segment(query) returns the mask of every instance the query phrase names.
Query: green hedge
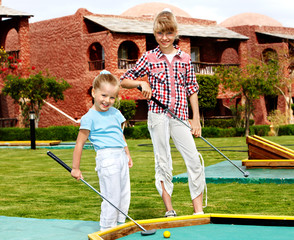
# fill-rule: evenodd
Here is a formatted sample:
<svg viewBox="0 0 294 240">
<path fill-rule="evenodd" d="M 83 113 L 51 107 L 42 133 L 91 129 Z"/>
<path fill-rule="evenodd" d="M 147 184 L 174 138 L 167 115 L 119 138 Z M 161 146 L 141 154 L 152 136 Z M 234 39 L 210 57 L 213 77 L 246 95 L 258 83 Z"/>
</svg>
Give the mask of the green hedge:
<svg viewBox="0 0 294 240">
<path fill-rule="evenodd" d="M 125 138 L 130 139 L 130 138 L 135 139 L 143 139 L 150 138 L 150 136 L 147 125 L 146 124 L 144 125 L 140 125 L 132 127 L 128 127 L 124 129 L 124 132 Z"/>
<path fill-rule="evenodd" d="M 36 140 L 53 140 L 72 141 L 76 141 L 77 135 L 78 135 L 79 127 L 73 126 L 54 126 L 56 127 L 40 128 L 36 128 Z M 208 127 L 203 127 L 202 130 L 202 137 L 236 137 L 245 136 L 245 128 L 230 128 Z M 30 140 L 30 128 L 0 128 L 0 141 L 13 141 Z M 124 134 L 127 139 L 138 139 L 151 138 L 146 124 L 132 127 L 128 127 L 124 129 Z M 255 126 L 250 126 L 249 134 L 252 135 L 267 136 L 271 128 L 267 125 L 257 125 Z M 290 125 L 286 125 L 279 128 L 279 135 L 294 135 L 294 124 Z"/>
<path fill-rule="evenodd" d="M 294 135 L 294 124 L 290 125 L 287 125 L 281 126 L 280 125 L 278 134 L 279 136 L 286 135 Z"/>
<path fill-rule="evenodd" d="M 36 140 L 54 140 L 71 141 L 75 141 L 77 137 L 79 129 L 79 127 L 73 126 L 52 126 L 54 127 L 42 128 L 36 128 Z M 0 141 L 19 141 L 30 140 L 30 129 L 28 128 L 0 128 Z"/>
<path fill-rule="evenodd" d="M 205 119 L 204 123 L 204 127 L 216 127 L 223 128 L 236 127 L 237 123 L 235 118 L 231 118 L 229 119 Z M 249 125 L 252 126 L 254 124 L 254 120 L 250 119 L 249 121 Z M 244 125 L 244 120 L 241 120 L 241 125 Z"/>
<path fill-rule="evenodd" d="M 13 127 L 9 128 L 0 128 L 0 140 L 3 141 L 16 141 L 29 140 L 30 138 L 30 129 L 26 128 L 16 128 Z"/>
</svg>

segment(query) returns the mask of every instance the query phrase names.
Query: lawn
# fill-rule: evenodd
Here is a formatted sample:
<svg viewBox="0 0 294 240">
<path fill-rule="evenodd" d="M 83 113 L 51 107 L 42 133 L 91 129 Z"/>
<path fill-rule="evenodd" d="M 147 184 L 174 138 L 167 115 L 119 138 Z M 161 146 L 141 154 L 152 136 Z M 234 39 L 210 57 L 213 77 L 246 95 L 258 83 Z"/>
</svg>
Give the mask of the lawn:
<svg viewBox="0 0 294 240">
<path fill-rule="evenodd" d="M 82 183 L 73 179 L 67 171 L 45 154 L 49 149 L 16 149 L 0 148 L 0 215 L 5 216 L 25 217 L 47 219 L 66 219 L 99 221 L 101 198 Z M 230 183 L 226 184 L 208 184 L 208 205 L 205 209 L 205 213 L 247 214 L 270 215 L 283 215 L 294 216 L 294 187 L 290 184 L 247 184 Z M 154 185 L 154 164 L 151 139 L 143 140 L 127 140 L 130 149 L 134 164 L 130 172 L 132 194 L 129 215 L 136 220 L 163 217 L 165 210 L 162 201 Z M 247 158 L 247 147 L 245 137 L 238 138 L 208 138 L 212 144 L 222 150 L 224 154 L 232 160 L 241 160 Z M 174 187 L 173 204 L 178 215 L 192 214 L 192 207 L 187 183 L 176 183 Z M 94 150 L 84 150 L 81 165 L 85 180 L 99 191 L 98 179 L 95 171 Z M 210 148 L 207 144 L 200 139 L 195 139 L 197 146 L 203 157 L 207 166 L 226 160 L 218 153 Z M 174 175 L 185 172 L 185 165 L 180 155 L 175 148 L 172 148 Z M 54 149 L 50 150 L 71 167 L 73 149 L 65 149 L 61 150 Z M 294 136 L 281 136 L 266 138 L 294 150 Z"/>
</svg>

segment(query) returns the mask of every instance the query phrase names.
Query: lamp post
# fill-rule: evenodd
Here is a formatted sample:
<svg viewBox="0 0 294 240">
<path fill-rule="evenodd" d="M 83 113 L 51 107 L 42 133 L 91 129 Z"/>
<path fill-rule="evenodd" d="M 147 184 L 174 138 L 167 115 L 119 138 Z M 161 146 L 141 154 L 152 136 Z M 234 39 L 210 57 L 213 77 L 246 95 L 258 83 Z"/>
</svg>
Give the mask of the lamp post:
<svg viewBox="0 0 294 240">
<path fill-rule="evenodd" d="M 30 119 L 30 131 L 31 145 L 31 149 L 36 149 L 36 145 L 35 141 L 36 143 L 35 132 L 35 113 L 34 111 L 30 111 L 29 115 Z"/>
</svg>

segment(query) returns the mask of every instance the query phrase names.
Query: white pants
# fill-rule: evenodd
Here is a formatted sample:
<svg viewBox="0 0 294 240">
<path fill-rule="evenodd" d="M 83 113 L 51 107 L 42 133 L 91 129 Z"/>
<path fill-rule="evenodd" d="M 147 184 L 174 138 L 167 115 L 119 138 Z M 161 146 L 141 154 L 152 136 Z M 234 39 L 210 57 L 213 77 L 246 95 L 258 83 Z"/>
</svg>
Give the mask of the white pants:
<svg viewBox="0 0 294 240">
<path fill-rule="evenodd" d="M 155 185 L 160 195 L 162 196 L 162 188 L 161 183 L 162 181 L 168 194 L 171 196 L 173 191 L 172 174 L 172 169 L 173 171 L 170 144 L 170 138 L 171 136 L 176 147 L 181 154 L 186 164 L 188 177 L 189 187 L 192 200 L 204 192 L 205 184 L 205 176 L 203 167 L 201 164 L 199 156 L 193 137 L 189 128 L 177 120 L 169 117 L 165 114 L 160 114 L 148 112 L 148 128 L 152 139 L 155 158 Z"/>
<path fill-rule="evenodd" d="M 102 149 L 97 151 L 96 156 L 96 170 L 98 174 L 101 194 L 113 204 L 121 210 L 127 215 L 130 203 L 130 184 L 129 169 L 128 162 L 129 160 L 125 152 L 124 148 L 108 148 L 106 149 Z M 124 224 L 126 217 L 107 202 L 104 199 L 101 205 L 100 224 L 100 230 L 103 230 L 112 227 L 116 226 L 118 222 Z"/>
</svg>

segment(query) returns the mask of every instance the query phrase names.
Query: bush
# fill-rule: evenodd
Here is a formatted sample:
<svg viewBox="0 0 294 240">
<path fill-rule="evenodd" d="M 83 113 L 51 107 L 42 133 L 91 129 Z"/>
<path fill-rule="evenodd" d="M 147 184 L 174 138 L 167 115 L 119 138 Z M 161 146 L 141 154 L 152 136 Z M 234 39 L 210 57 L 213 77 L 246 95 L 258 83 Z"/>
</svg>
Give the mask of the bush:
<svg viewBox="0 0 294 240">
<path fill-rule="evenodd" d="M 256 125 L 254 126 L 250 126 L 249 129 L 249 135 L 267 136 L 268 136 L 268 134 L 270 130 L 270 126 L 268 125 Z"/>
<path fill-rule="evenodd" d="M 36 139 L 39 140 L 53 140 L 72 141 L 76 141 L 77 135 L 78 135 L 79 127 L 73 126 L 51 126 L 53 127 L 43 128 L 37 128 L 36 131 Z"/>
<path fill-rule="evenodd" d="M 220 133 L 221 129 L 216 127 L 205 127 L 203 128 L 202 129 L 202 136 L 205 137 L 219 137 L 220 135 Z"/>
<path fill-rule="evenodd" d="M 28 128 L 20 128 L 10 127 L 8 128 L 0 128 L 0 140 L 3 141 L 17 141 L 30 140 L 30 129 Z"/>
<path fill-rule="evenodd" d="M 226 128 L 233 127 L 235 126 L 235 122 L 233 118 L 231 119 L 205 119 L 204 123 L 204 127 L 213 127 Z"/>
<path fill-rule="evenodd" d="M 150 136 L 147 125 L 146 124 L 144 125 L 140 125 L 132 127 L 129 127 L 125 128 L 124 133 L 126 139 L 141 139 L 150 138 Z"/>
<path fill-rule="evenodd" d="M 52 140 L 71 141 L 75 141 L 77 137 L 79 129 L 79 127 L 73 126 L 51 126 L 53 127 L 43 128 L 36 128 L 36 140 Z M 25 141 L 30 140 L 30 129 L 28 128 L 0 128 L 0 140 L 3 141 Z"/>
<path fill-rule="evenodd" d="M 235 127 L 237 126 L 237 122 L 235 118 L 232 118 L 228 119 L 205 119 L 204 126 L 205 127 L 213 127 L 226 128 Z M 254 120 L 250 119 L 249 122 L 250 126 L 252 126 L 254 124 Z M 240 122 L 241 126 L 244 126 L 244 120 L 241 120 Z"/>
<path fill-rule="evenodd" d="M 131 99 L 121 99 L 123 100 L 119 100 L 119 101 L 115 107 L 120 110 L 124 117 L 126 118 L 127 122 L 135 116 L 136 110 L 136 101 Z"/>
<path fill-rule="evenodd" d="M 290 125 L 286 125 L 280 126 L 279 131 L 279 136 L 286 135 L 294 135 L 294 124 Z"/>
<path fill-rule="evenodd" d="M 76 141 L 77 135 L 78 135 L 79 127 L 73 126 L 52 126 L 54 127 L 42 128 L 36 128 L 36 140 L 51 140 L 72 141 Z M 202 136 L 206 138 L 207 137 L 240 137 L 245 136 L 245 128 L 229 128 L 207 127 L 203 127 L 202 130 Z M 30 140 L 30 128 L 0 128 L 0 141 L 19 141 Z M 143 125 L 136 125 L 133 127 L 126 127 L 124 130 L 124 134 L 127 139 L 142 139 L 151 138 L 148 129 L 147 124 Z M 267 125 L 257 125 L 250 127 L 250 135 L 267 136 L 271 128 Z M 290 125 L 285 125 L 280 127 L 279 135 L 294 135 L 294 124 Z"/>
</svg>

